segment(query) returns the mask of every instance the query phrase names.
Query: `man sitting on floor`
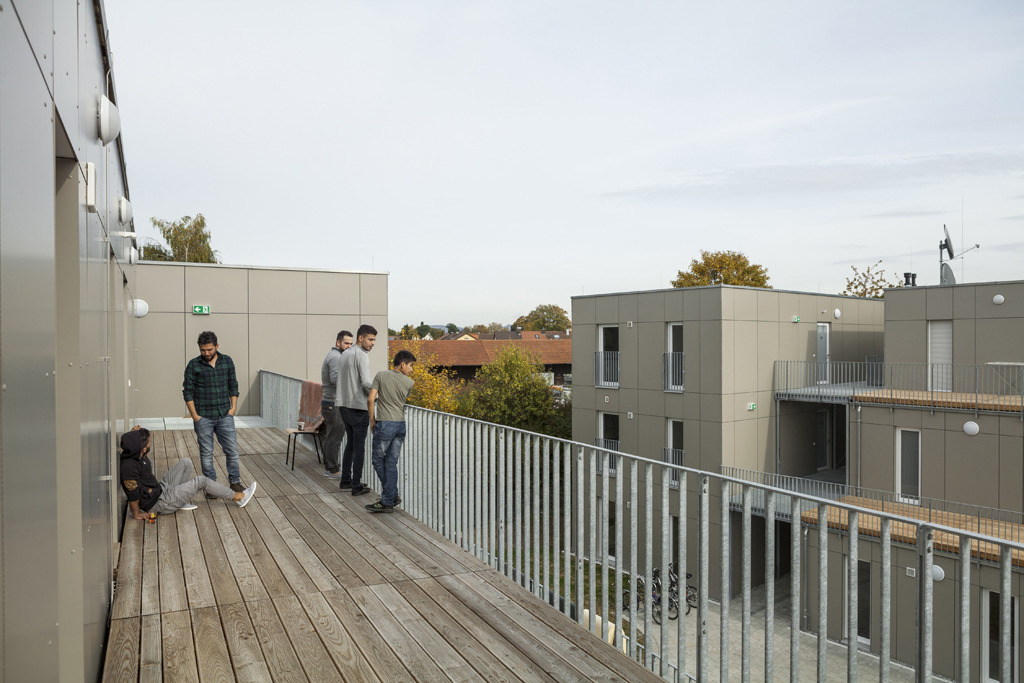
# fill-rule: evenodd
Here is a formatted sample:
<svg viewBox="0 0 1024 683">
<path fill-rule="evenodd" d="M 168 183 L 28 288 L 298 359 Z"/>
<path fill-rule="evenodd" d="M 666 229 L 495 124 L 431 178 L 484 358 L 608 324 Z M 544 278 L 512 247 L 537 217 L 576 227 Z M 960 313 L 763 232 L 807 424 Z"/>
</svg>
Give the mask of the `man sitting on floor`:
<svg viewBox="0 0 1024 683">
<path fill-rule="evenodd" d="M 155 478 L 150 461 L 147 456 L 150 449 L 150 433 L 146 428 L 137 427 L 121 436 L 120 478 L 122 487 L 127 497 L 131 514 L 137 520 L 149 519 L 149 513 L 170 514 L 180 509 L 192 510 L 197 508 L 189 501 L 201 491 L 206 491 L 210 497 L 233 501 L 242 508 L 251 500 L 257 487 L 256 481 L 242 492 L 237 492 L 204 476 L 194 477 L 194 467 L 190 459 L 182 459 L 168 471 L 160 482 Z"/>
</svg>

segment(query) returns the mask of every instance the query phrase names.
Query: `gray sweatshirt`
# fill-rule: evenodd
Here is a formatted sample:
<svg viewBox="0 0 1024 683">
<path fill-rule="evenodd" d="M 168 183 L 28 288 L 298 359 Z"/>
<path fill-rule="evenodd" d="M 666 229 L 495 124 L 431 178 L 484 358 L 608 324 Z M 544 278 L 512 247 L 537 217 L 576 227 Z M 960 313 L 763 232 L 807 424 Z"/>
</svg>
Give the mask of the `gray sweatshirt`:
<svg viewBox="0 0 1024 683">
<path fill-rule="evenodd" d="M 336 388 L 338 375 L 339 363 L 342 353 L 337 347 L 330 349 L 322 364 L 321 373 L 321 381 L 323 390 L 322 397 L 323 402 L 335 403 L 336 397 Z"/>
<path fill-rule="evenodd" d="M 336 391 L 335 405 L 352 409 L 363 410 L 368 410 L 367 400 L 373 378 L 370 372 L 368 353 L 358 345 L 354 345 L 342 353 L 339 363 Z"/>
</svg>

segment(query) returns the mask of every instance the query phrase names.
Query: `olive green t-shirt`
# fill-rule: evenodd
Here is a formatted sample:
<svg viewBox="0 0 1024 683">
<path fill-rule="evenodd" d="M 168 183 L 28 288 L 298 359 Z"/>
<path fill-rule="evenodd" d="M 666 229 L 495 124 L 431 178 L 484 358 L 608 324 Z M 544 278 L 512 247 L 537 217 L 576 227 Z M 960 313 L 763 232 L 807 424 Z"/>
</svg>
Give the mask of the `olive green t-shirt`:
<svg viewBox="0 0 1024 683">
<path fill-rule="evenodd" d="M 414 385 L 414 381 L 400 372 L 393 370 L 385 370 L 377 373 L 372 383 L 371 389 L 376 389 L 377 393 L 374 406 L 374 418 L 377 422 L 386 421 L 404 422 L 404 404 Z"/>
</svg>

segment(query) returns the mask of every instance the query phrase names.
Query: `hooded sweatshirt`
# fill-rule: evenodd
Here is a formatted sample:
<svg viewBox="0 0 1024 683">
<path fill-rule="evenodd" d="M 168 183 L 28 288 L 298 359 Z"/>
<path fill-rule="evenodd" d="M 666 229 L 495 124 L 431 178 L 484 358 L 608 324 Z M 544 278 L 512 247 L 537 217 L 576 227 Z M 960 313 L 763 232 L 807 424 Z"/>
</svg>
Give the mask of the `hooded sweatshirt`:
<svg viewBox="0 0 1024 683">
<path fill-rule="evenodd" d="M 141 509 L 147 511 L 153 507 L 162 493 L 162 489 L 158 481 L 153 474 L 151 464 L 147 456 L 141 454 L 144 445 L 140 431 L 129 431 L 122 435 L 120 442 L 121 447 L 120 468 L 121 485 L 129 502 L 137 501 Z"/>
</svg>

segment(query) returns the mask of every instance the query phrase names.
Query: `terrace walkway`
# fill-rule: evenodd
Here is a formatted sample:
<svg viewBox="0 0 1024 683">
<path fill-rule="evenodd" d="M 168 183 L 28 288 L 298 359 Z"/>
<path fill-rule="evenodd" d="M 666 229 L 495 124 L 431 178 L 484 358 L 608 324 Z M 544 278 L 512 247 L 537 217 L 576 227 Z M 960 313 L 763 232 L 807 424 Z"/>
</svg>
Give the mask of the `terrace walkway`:
<svg viewBox="0 0 1024 683">
<path fill-rule="evenodd" d="M 155 525 L 127 519 L 121 545 L 103 680 L 242 681 L 588 680 L 660 681 L 661 679 L 405 513 L 373 516 L 362 508 L 375 494 L 354 498 L 323 477 L 314 455 L 300 449 L 296 471 L 284 467 L 285 435 L 274 428 L 238 429 L 243 481 L 260 483 L 256 498 L 244 509 L 218 500 L 194 500 L 199 509 L 160 517 Z M 154 431 L 152 459 L 158 475 L 181 457 L 190 457 L 199 472 L 198 449 L 190 431 Z M 219 446 L 216 459 L 220 480 L 227 481 Z"/>
</svg>

